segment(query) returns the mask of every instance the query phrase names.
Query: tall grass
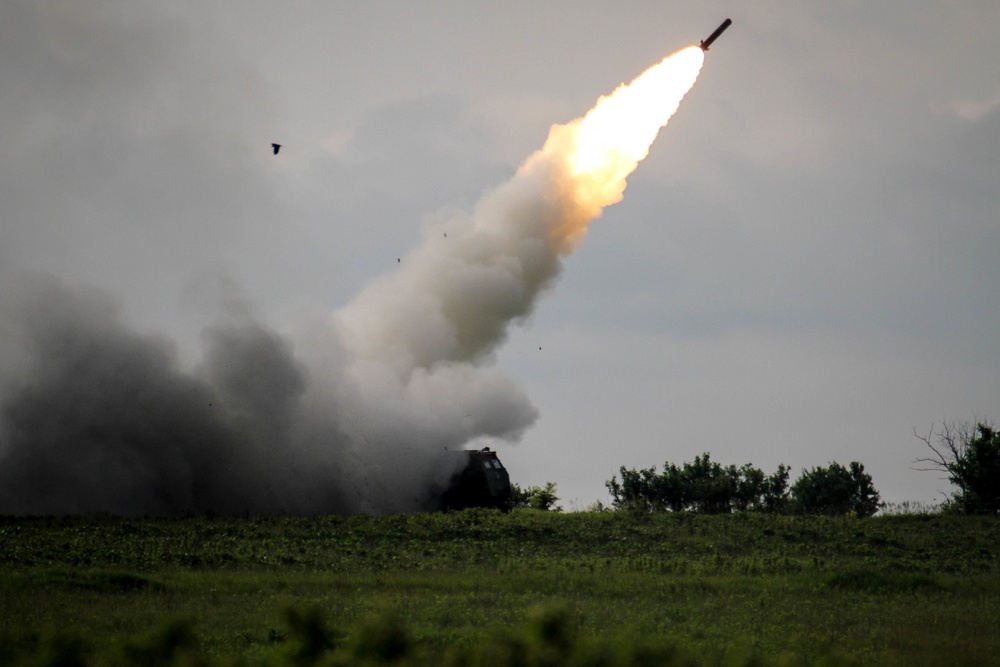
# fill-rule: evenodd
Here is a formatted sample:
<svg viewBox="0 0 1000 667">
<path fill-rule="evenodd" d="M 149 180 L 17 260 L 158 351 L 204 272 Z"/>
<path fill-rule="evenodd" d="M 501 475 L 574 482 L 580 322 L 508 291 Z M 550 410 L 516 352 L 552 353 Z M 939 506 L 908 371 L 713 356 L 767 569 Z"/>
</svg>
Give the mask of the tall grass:
<svg viewBox="0 0 1000 667">
<path fill-rule="evenodd" d="M 555 514 L 525 510 L 508 514 L 478 510 L 457 513 L 371 517 L 132 520 L 108 518 L 0 518 L 0 665 L 39 664 L 58 654 L 89 665 L 135 664 L 168 639 L 177 645 L 155 660 L 203 660 L 215 665 L 239 658 L 249 664 L 387 664 L 653 664 L 736 664 L 745 659 L 761 664 L 817 664 L 833 659 L 866 665 L 991 664 L 1000 644 L 1000 522 L 983 518 L 930 515 L 895 515 L 865 519 L 749 515 L 711 516 L 610 513 Z M 558 629 L 558 651 L 540 639 L 549 625 Z"/>
</svg>

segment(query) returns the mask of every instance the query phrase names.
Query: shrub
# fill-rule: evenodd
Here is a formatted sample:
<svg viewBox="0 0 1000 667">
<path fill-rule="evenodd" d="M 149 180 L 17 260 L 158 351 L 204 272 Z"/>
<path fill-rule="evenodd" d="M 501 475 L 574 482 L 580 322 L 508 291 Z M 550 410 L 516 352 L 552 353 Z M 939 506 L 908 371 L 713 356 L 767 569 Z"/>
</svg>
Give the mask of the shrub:
<svg viewBox="0 0 1000 667">
<path fill-rule="evenodd" d="M 664 464 L 663 471 L 657 475 L 655 467 L 636 471 L 620 467 L 621 483 L 615 477 L 605 483 L 611 495 L 615 509 L 650 511 L 691 511 L 708 514 L 723 514 L 735 511 L 780 512 L 785 510 L 788 504 L 788 468 L 782 464 L 771 476 L 747 463 L 743 467 L 725 466 L 711 460 L 707 452 L 690 463 L 685 462 L 681 467 L 668 462 Z"/>
<path fill-rule="evenodd" d="M 850 463 L 850 470 L 835 462 L 826 467 L 817 467 L 804 472 L 791 488 L 792 504 L 797 512 L 808 514 L 837 515 L 845 515 L 852 513 L 861 518 L 872 516 L 880 508 L 880 497 L 872 482 L 871 476 L 864 472 L 864 466 L 856 461 Z"/>
<path fill-rule="evenodd" d="M 559 498 L 556 494 L 557 488 L 555 482 L 547 482 L 544 487 L 534 486 L 527 489 L 523 489 L 515 483 L 512 484 L 512 508 L 526 508 L 558 512 L 562 511 L 562 507 L 557 505 Z"/>
</svg>

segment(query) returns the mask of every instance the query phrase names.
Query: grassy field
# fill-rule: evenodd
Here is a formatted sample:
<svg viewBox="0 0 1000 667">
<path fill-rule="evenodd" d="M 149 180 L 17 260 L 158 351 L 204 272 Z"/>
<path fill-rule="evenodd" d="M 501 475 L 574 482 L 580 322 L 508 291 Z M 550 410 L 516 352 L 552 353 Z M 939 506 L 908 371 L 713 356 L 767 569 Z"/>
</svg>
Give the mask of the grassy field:
<svg viewBox="0 0 1000 667">
<path fill-rule="evenodd" d="M 63 664 L 152 664 L 205 660 L 223 665 L 238 659 L 245 664 L 341 664 L 401 662 L 412 664 L 729 664 L 994 665 L 1000 650 L 1000 520 L 919 514 L 858 519 L 751 515 L 707 516 L 471 511 L 378 517 L 121 519 L 111 518 L 0 518 L 0 665 Z"/>
</svg>

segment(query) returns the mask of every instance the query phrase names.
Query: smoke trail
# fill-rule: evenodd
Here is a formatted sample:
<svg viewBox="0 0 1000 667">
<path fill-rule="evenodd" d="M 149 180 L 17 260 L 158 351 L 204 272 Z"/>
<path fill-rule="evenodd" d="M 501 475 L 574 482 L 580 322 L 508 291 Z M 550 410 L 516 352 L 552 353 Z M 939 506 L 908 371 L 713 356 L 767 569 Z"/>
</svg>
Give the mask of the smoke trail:
<svg viewBox="0 0 1000 667">
<path fill-rule="evenodd" d="M 437 419 L 431 442 L 454 448 L 479 435 L 515 438 L 535 420 L 536 412 L 502 375 L 482 364 L 505 339 L 508 327 L 530 315 L 540 292 L 552 285 L 560 270 L 560 257 L 572 251 L 604 208 L 622 199 L 626 177 L 633 172 L 696 79 L 703 61 L 703 50 L 693 46 L 671 56 L 606 97 L 581 119 L 552 128 L 545 146 L 529 158 L 510 181 L 480 199 L 471 218 L 451 226 L 446 234 L 434 232 L 401 264 L 398 271 L 375 282 L 334 317 L 334 325 L 347 350 L 349 382 L 363 393 L 363 400 L 344 403 L 361 412 L 368 426 L 364 445 L 370 450 L 390 452 L 400 443 L 395 429 L 384 430 L 387 404 L 399 411 L 399 423 L 410 424 L 413 418 Z"/>
<path fill-rule="evenodd" d="M 283 336 L 244 316 L 206 330 L 204 359 L 196 368 L 184 368 L 169 340 L 128 329 L 107 295 L 35 275 L 4 283 L 0 296 L 0 513 L 113 513 L 118 514 L 387 512 L 420 509 L 446 482 L 456 463 L 445 454 L 481 436 L 515 440 L 536 420 L 536 410 L 512 381 L 488 363 L 512 324 L 522 321 L 559 274 L 561 257 L 573 251 L 603 208 L 621 199 L 626 180 L 699 75 L 703 52 L 695 46 L 678 52 L 603 99 L 584 118 L 552 128 L 545 146 L 526 161 L 511 180 L 483 197 L 467 220 L 453 220 L 444 234 L 431 233 L 392 273 L 374 282 L 328 320 L 301 324 Z"/>
<path fill-rule="evenodd" d="M 401 375 L 445 361 L 475 362 L 502 342 L 508 325 L 529 315 L 539 292 L 551 284 L 559 271 L 559 257 L 572 251 L 603 208 L 621 200 L 626 182 L 697 77 L 704 57 L 700 48 L 691 47 L 670 56 L 609 96 L 603 97 L 587 115 L 568 124 L 554 126 L 544 147 L 527 159 L 511 181 L 485 196 L 476 206 L 471 223 L 459 226 L 450 236 L 431 236 L 409 256 L 398 272 L 375 283 L 335 316 L 348 348 L 362 362 L 388 363 Z"/>
</svg>

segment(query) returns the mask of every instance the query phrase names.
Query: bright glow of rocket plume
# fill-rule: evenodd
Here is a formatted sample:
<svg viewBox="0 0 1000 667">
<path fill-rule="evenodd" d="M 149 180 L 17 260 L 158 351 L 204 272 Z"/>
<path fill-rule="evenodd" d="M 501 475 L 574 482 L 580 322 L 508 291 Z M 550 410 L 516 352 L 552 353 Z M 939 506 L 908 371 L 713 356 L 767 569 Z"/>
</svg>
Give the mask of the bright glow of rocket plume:
<svg viewBox="0 0 1000 667">
<path fill-rule="evenodd" d="M 552 127 L 544 147 L 529 157 L 508 182 L 481 197 L 472 214 L 426 230 L 424 241 L 397 265 L 397 270 L 372 283 L 334 317 L 335 327 L 346 349 L 346 370 L 359 400 L 349 401 L 353 412 L 341 415 L 341 424 L 360 424 L 357 449 L 381 451 L 380 458 L 390 460 L 401 438 L 413 449 L 418 431 L 435 448 L 457 448 L 482 435 L 516 440 L 537 416 L 535 409 L 512 381 L 488 364 L 495 350 L 506 338 L 508 327 L 529 317 L 541 291 L 552 285 L 561 268 L 561 257 L 574 249 L 603 208 L 622 199 L 626 177 L 633 172 L 696 79 L 703 62 L 703 50 L 691 46 L 668 57 L 601 100 L 581 119 Z"/>
<path fill-rule="evenodd" d="M 570 134 L 571 149 L 567 156 L 570 172 L 577 185 L 576 196 L 599 209 L 620 201 L 625 187 L 625 179 L 646 156 L 659 131 L 675 113 L 683 97 L 694 84 L 704 60 L 704 51 L 698 47 L 690 47 L 668 57 L 610 95 L 602 98 L 584 118 L 554 130 L 553 135 L 564 131 Z M 545 149 L 554 141 L 552 136 Z M 566 150 L 560 145 L 556 151 Z"/>
</svg>

